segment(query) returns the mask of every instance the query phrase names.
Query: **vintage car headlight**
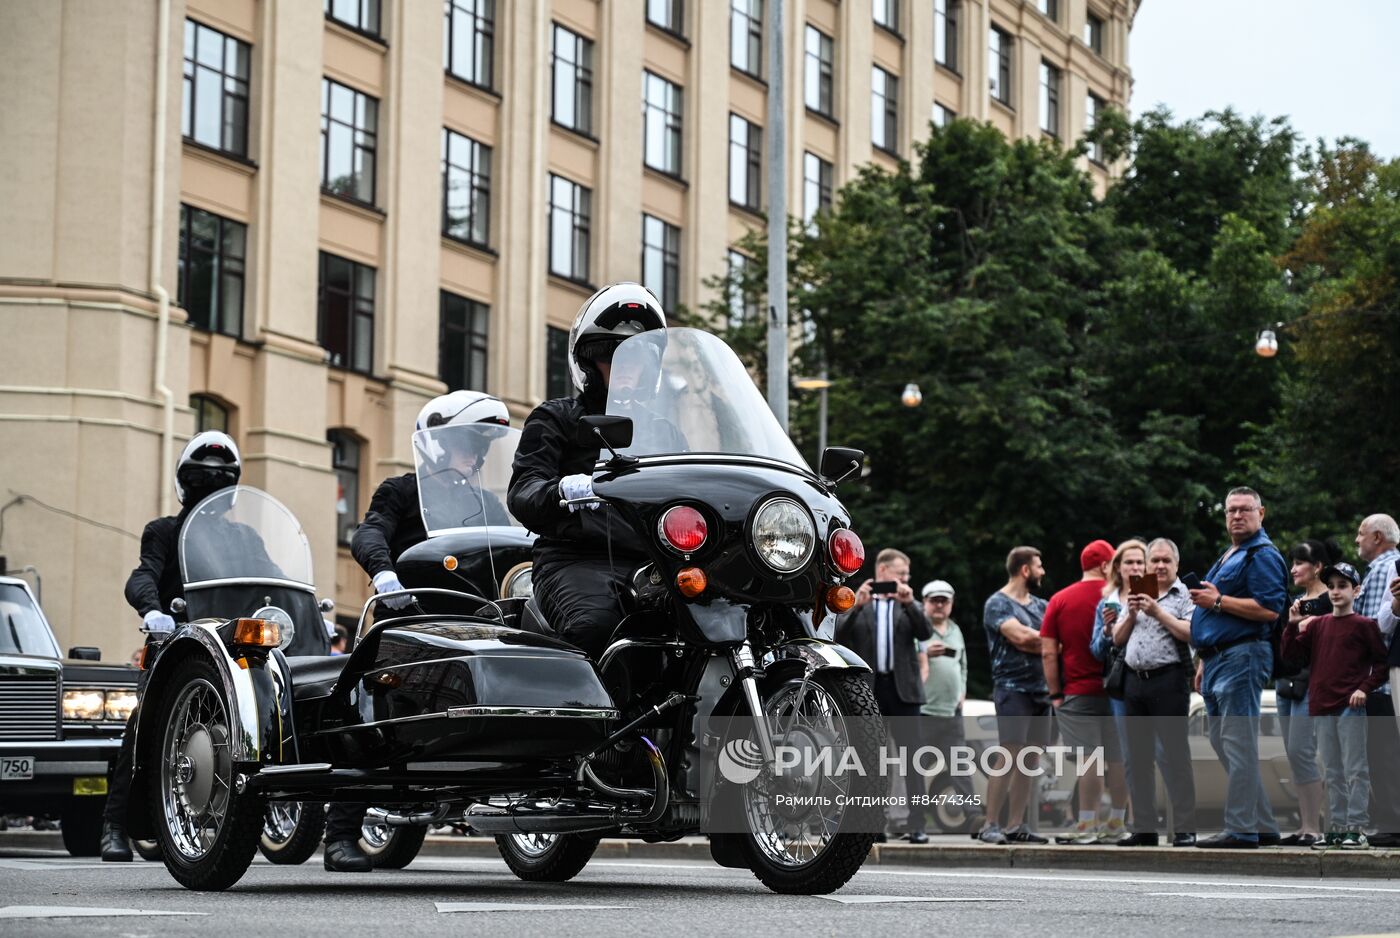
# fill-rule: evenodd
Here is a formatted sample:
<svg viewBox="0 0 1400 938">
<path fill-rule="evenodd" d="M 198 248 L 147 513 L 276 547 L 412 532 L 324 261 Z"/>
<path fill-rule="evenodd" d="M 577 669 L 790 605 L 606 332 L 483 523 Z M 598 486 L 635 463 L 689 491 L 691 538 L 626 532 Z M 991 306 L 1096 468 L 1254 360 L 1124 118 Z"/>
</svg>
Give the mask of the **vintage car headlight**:
<svg viewBox="0 0 1400 938">
<path fill-rule="evenodd" d="M 106 720 L 126 722 L 137 705 L 138 697 L 135 689 L 108 689 L 105 693 L 104 715 Z"/>
<path fill-rule="evenodd" d="M 500 595 L 504 599 L 530 599 L 533 595 L 532 564 L 526 561 L 509 570 L 502 581 Z"/>
<path fill-rule="evenodd" d="M 768 501 L 758 512 L 753 523 L 752 543 L 760 559 L 775 570 L 784 573 L 794 572 L 802 567 L 812 555 L 816 541 L 814 524 L 806 510 L 792 499 L 780 497 Z"/>
<path fill-rule="evenodd" d="M 260 608 L 252 614 L 251 618 L 272 622 L 278 625 L 281 639 L 278 647 L 284 650 L 290 645 L 295 635 L 295 626 L 291 617 L 287 612 L 279 607 L 269 605 Z"/>
<path fill-rule="evenodd" d="M 64 720 L 77 720 L 98 721 L 103 719 L 105 700 L 102 689 L 82 688 L 74 688 L 64 690 L 62 702 L 62 715 Z"/>
</svg>

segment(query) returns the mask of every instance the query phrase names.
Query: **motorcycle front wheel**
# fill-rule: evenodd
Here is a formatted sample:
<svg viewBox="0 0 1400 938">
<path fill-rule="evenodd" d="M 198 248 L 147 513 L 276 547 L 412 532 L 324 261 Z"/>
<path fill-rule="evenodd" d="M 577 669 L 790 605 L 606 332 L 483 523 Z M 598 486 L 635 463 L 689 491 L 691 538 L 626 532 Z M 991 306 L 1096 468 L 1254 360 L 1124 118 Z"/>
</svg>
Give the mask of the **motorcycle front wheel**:
<svg viewBox="0 0 1400 938">
<path fill-rule="evenodd" d="M 272 863 L 282 865 L 298 865 L 310 858 L 319 847 L 325 828 L 325 810 L 323 805 L 303 802 L 274 801 L 268 803 L 258 850 Z"/>
<path fill-rule="evenodd" d="M 777 797 L 785 791 L 770 775 L 744 788 L 740 795 L 749 832 L 739 842 L 753 875 L 776 893 L 818 895 L 838 890 L 861 868 L 884 820 L 882 811 L 840 801 L 839 797 L 880 796 L 878 776 L 848 774 L 826 776 L 819 771 L 802 777 L 802 792 L 827 798 L 831 807 L 792 808 Z M 773 688 L 762 703 L 769 724 L 781 743 L 803 746 L 853 747 L 863 766 L 878 766 L 879 750 L 885 739 L 885 729 L 872 688 L 864 673 L 820 673 L 807 682 L 797 678 Z"/>
<path fill-rule="evenodd" d="M 497 834 L 495 839 L 499 852 L 513 873 L 522 880 L 533 882 L 565 882 L 577 875 L 589 861 L 596 850 L 601 837 L 593 834 Z"/>
</svg>

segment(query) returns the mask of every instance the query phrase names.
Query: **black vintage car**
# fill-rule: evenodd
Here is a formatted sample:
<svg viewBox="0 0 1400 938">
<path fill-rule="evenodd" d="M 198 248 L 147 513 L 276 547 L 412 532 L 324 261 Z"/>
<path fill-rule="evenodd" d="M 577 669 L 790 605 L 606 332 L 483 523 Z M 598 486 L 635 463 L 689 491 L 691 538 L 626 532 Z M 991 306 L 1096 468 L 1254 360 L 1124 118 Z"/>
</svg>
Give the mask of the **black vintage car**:
<svg viewBox="0 0 1400 938">
<path fill-rule="evenodd" d="M 115 760 L 124 726 L 136 702 L 137 670 L 129 666 L 99 663 L 99 649 L 76 646 L 62 659 L 54 634 L 26 580 L 0 576 L 0 815 L 24 815 L 59 819 L 65 846 L 73 856 L 93 856 L 99 852 L 102 814 L 106 801 L 110 763 Z"/>
</svg>

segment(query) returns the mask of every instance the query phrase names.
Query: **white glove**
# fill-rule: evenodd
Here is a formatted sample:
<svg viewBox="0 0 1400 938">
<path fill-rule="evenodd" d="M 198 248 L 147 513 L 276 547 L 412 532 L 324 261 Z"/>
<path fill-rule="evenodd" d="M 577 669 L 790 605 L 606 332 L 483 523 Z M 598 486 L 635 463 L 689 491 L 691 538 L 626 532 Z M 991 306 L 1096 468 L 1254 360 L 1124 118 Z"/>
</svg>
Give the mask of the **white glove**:
<svg viewBox="0 0 1400 938">
<path fill-rule="evenodd" d="M 151 633 L 166 633 L 173 632 L 177 626 L 175 620 L 170 616 L 157 610 L 152 610 L 143 617 L 143 631 Z"/>
<path fill-rule="evenodd" d="M 592 498 L 594 494 L 591 474 L 576 474 L 562 478 L 559 484 L 559 491 L 562 498 L 571 501 L 575 499 Z M 599 507 L 599 503 L 595 501 L 579 504 L 569 504 L 568 508 L 571 513 L 583 508 L 595 510 Z"/>
<path fill-rule="evenodd" d="M 376 593 L 384 593 L 405 590 L 393 570 L 385 570 L 375 575 L 372 580 Z M 392 609 L 401 609 L 409 605 L 412 600 L 410 595 L 405 595 L 394 597 L 385 600 L 383 604 Z"/>
</svg>

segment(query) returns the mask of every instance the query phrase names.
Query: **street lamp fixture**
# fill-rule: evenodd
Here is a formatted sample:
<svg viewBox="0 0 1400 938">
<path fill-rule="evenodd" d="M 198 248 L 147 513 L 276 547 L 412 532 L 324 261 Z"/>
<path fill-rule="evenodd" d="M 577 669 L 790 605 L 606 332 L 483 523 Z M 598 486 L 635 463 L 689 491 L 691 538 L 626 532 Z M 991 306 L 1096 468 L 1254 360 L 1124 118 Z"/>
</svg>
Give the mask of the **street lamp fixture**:
<svg viewBox="0 0 1400 938">
<path fill-rule="evenodd" d="M 904 406 L 911 408 L 918 407 L 924 398 L 921 391 L 916 383 L 911 382 L 906 385 L 901 396 L 901 401 Z"/>
<path fill-rule="evenodd" d="M 803 390 L 825 390 L 833 386 L 834 382 L 828 378 L 822 377 L 799 377 L 793 380 L 794 387 Z"/>
<path fill-rule="evenodd" d="M 1265 329 L 1259 333 L 1255 347 L 1256 354 L 1263 358 L 1272 358 L 1276 356 L 1279 348 L 1278 340 L 1275 332 L 1271 329 Z"/>
</svg>

